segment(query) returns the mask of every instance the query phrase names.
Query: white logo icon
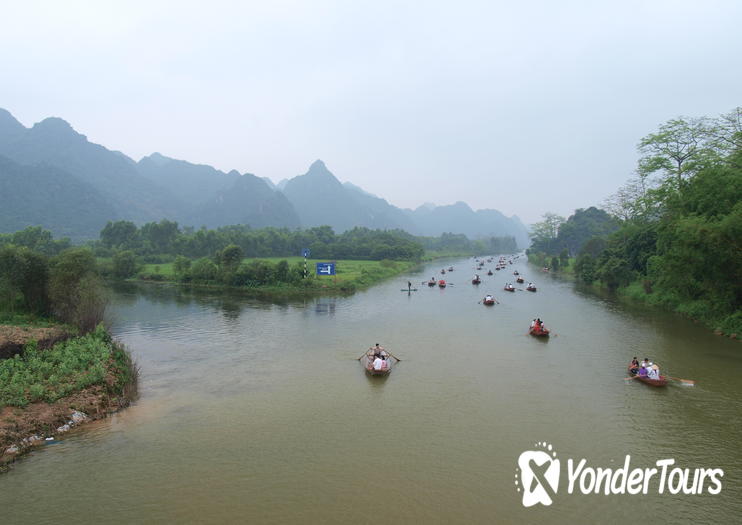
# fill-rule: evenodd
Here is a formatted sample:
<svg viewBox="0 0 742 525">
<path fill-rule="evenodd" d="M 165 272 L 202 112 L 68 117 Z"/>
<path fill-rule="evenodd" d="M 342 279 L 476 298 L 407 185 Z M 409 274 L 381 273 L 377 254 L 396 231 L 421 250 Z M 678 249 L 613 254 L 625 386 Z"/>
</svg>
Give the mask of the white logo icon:
<svg viewBox="0 0 742 525">
<path fill-rule="evenodd" d="M 558 490 L 560 471 L 560 462 L 556 457 L 556 453 L 553 449 L 552 445 L 545 442 L 539 442 L 534 445 L 543 450 L 531 450 L 523 452 L 519 457 L 515 477 L 515 484 L 518 492 L 523 492 L 522 504 L 527 508 L 540 503 L 545 506 L 551 505 Z"/>
</svg>

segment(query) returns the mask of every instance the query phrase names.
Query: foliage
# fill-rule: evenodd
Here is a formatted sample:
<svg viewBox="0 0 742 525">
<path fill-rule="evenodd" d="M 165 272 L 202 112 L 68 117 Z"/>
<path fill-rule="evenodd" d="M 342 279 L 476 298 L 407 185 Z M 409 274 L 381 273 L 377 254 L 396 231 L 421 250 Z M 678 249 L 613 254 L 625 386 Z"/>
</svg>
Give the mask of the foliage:
<svg viewBox="0 0 742 525">
<path fill-rule="evenodd" d="M 116 278 L 123 279 L 129 278 L 136 274 L 137 270 L 137 266 L 136 256 L 134 252 L 130 250 L 124 250 L 116 253 L 113 257 L 113 265 L 112 270 L 113 274 Z"/>
<path fill-rule="evenodd" d="M 544 220 L 531 225 L 532 250 L 539 251 L 546 253 L 558 253 L 559 249 L 555 248 L 553 245 L 556 240 L 560 226 L 565 222 L 564 218 L 551 212 L 548 212 L 543 215 Z"/>
<path fill-rule="evenodd" d="M 52 259 L 49 280 L 49 286 L 52 312 L 62 321 L 77 326 L 84 331 L 91 329 L 103 320 L 107 301 L 98 273 L 95 259 L 91 250 L 87 248 L 70 248 Z"/>
<path fill-rule="evenodd" d="M 44 315 L 49 308 L 48 283 L 48 261 L 47 257 L 26 247 L 20 247 L 13 245 L 0 246 L 0 309 L 13 313 L 17 310 Z"/>
<path fill-rule="evenodd" d="M 623 290 L 628 295 L 667 307 L 703 321 L 714 328 L 731 333 L 742 333 L 742 250 L 738 242 L 742 237 L 742 140 L 741 109 L 737 109 L 717 119 L 675 119 L 660 127 L 659 131 L 644 138 L 639 147 L 642 154 L 638 171 L 647 185 L 632 196 L 627 192 L 621 205 L 611 208 L 621 227 L 608 237 L 594 237 L 584 244 L 575 264 L 575 273 L 579 280 L 589 283 L 598 280 L 610 289 Z M 660 176 L 652 184 L 649 175 Z"/>
<path fill-rule="evenodd" d="M 39 350 L 35 343 L 28 344 L 23 353 L 12 358 L 0 361 L 0 409 L 4 406 L 25 406 L 30 403 L 42 401 L 50 403 L 92 385 L 104 385 L 110 394 L 121 394 L 125 386 L 131 379 L 133 371 L 129 355 L 120 347 L 115 344 L 100 324 L 96 329 L 87 335 L 62 342 L 47 350 Z M 113 381 L 106 381 L 110 373 L 113 377 Z"/>
</svg>

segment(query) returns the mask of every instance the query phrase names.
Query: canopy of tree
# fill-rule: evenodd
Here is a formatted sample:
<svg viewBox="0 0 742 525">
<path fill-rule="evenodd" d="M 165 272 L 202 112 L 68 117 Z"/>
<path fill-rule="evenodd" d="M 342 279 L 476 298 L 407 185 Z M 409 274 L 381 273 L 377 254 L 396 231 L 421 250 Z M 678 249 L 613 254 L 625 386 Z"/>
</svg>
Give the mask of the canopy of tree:
<svg viewBox="0 0 742 525">
<path fill-rule="evenodd" d="M 638 176 L 608 200 L 607 207 L 614 215 L 615 221 L 598 220 L 604 231 L 594 231 L 594 236 L 586 242 L 584 237 L 574 268 L 577 278 L 587 283 L 599 281 L 610 289 L 626 288 L 633 295 L 691 316 L 727 333 L 742 333 L 742 248 L 739 243 L 742 238 L 742 110 L 738 108 L 716 119 L 674 119 L 643 139 L 638 147 L 642 155 L 639 163 Z M 563 223 L 555 239 L 534 246 L 553 251 L 553 244 L 566 228 Z M 593 218 L 605 217 L 596 210 L 588 214 Z M 619 229 L 610 234 L 616 223 Z"/>
</svg>

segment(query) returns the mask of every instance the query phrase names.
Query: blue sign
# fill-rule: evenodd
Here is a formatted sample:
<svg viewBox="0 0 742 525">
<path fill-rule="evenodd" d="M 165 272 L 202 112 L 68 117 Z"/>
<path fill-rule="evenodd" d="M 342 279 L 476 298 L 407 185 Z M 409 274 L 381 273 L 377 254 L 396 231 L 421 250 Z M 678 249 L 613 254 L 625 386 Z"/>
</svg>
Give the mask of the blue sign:
<svg viewBox="0 0 742 525">
<path fill-rule="evenodd" d="M 302 251 L 302 255 L 304 258 L 308 258 L 310 255 L 310 250 L 306 248 L 305 247 Z"/>
<path fill-rule="evenodd" d="M 336 273 L 335 266 L 335 262 L 330 262 L 326 263 L 316 263 L 316 275 L 335 275 Z"/>
</svg>

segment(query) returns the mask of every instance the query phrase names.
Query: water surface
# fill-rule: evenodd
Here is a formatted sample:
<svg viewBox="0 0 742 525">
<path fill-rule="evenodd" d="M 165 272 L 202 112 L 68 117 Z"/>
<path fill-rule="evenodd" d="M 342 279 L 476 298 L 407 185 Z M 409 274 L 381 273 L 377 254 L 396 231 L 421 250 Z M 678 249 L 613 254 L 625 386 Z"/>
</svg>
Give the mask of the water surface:
<svg viewBox="0 0 742 525">
<path fill-rule="evenodd" d="M 1 523 L 148 523 L 171 522 L 228 523 L 562 523 L 654 519 L 664 522 L 735 523 L 742 519 L 740 395 L 742 360 L 739 344 L 716 336 L 680 318 L 599 298 L 520 262 L 484 280 L 479 287 L 471 286 L 472 260 L 438 262 L 350 297 L 274 302 L 152 285 L 118 289 L 114 296 L 114 334 L 130 348 L 141 368 L 140 399 L 127 411 L 74 432 L 57 445 L 40 448 L 0 478 Z M 593 466 L 621 465 L 627 453 L 637 467 L 651 466 L 657 459 L 674 458 L 680 466 L 725 469 L 721 495 L 569 496 L 560 491 L 553 506 L 524 509 L 513 484 L 518 455 L 538 441 L 552 442 L 561 459 L 586 457 Z M 626 364 L 633 356 L 650 357 L 663 365 L 663 373 L 698 381 L 694 388 L 672 384 L 663 390 L 624 380 Z M 367 377 L 355 358 L 377 341 L 403 360 L 387 379 Z M 446 290 L 419 285 L 417 293 L 400 293 L 408 279 L 420 284 L 444 266 L 454 265 Z M 501 291 L 515 267 L 539 286 L 538 293 Z M 538 315 L 557 335 L 546 342 L 526 335 L 530 320 Z M 489 291 L 501 302 L 490 308 L 477 303 Z"/>
</svg>

